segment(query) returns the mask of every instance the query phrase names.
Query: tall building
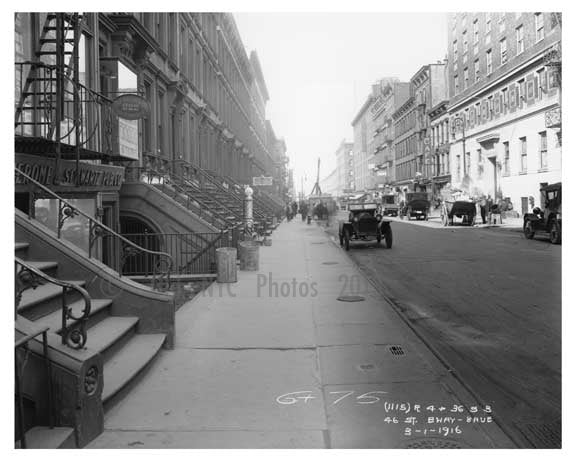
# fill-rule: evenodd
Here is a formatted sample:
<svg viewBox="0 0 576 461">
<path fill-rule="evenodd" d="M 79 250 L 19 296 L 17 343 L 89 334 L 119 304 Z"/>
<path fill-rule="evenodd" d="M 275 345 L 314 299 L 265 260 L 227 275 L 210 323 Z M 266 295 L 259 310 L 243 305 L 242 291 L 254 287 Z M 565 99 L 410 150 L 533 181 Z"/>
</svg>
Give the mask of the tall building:
<svg viewBox="0 0 576 461">
<path fill-rule="evenodd" d="M 401 82 L 396 79 L 383 79 L 373 86 L 373 102 L 370 110 L 373 121 L 373 132 L 371 137 L 370 150 L 374 166 L 371 177 L 372 181 L 371 188 L 377 190 L 382 190 L 387 187 L 391 187 L 395 180 L 394 132 L 394 123 L 392 115 L 410 96 L 410 84 L 406 82 Z"/>
<path fill-rule="evenodd" d="M 449 113 L 451 129 L 451 145 L 450 150 L 452 183 L 468 190 L 473 195 L 488 194 L 493 198 L 508 199 L 517 213 L 527 212 L 538 201 L 540 185 L 561 181 L 561 128 L 560 109 L 561 19 L 558 13 L 530 12 L 504 13 L 458 13 L 449 15 L 448 48 Z"/>
<path fill-rule="evenodd" d="M 337 190 L 336 195 L 339 196 L 353 192 L 355 188 L 354 177 L 354 152 L 353 150 L 354 144 L 343 139 L 335 154 L 336 156 L 337 184 Z"/>
<path fill-rule="evenodd" d="M 372 126 L 372 118 L 370 112 L 370 107 L 373 101 L 373 96 L 370 94 L 355 117 L 352 122 L 353 132 L 354 155 L 353 156 L 354 171 L 355 191 L 367 191 L 371 186 L 371 176 L 372 172 L 369 166 L 369 157 L 371 157 L 369 150 L 369 137 L 373 131 Z"/>
<path fill-rule="evenodd" d="M 396 168 L 396 184 L 411 189 L 432 192 L 433 161 L 431 146 L 431 131 L 429 115 L 430 109 L 446 99 L 446 86 L 445 63 L 439 62 L 422 66 L 410 80 L 410 99 L 393 114 L 393 118 L 397 121 L 398 132 L 402 136 L 395 142 L 397 163 Z"/>
</svg>

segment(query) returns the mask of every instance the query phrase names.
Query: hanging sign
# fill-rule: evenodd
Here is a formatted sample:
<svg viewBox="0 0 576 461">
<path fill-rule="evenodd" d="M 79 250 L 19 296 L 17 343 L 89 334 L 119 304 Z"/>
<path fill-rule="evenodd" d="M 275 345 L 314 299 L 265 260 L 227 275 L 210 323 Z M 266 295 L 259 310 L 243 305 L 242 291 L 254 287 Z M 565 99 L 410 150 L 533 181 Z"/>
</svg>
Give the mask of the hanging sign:
<svg viewBox="0 0 576 461">
<path fill-rule="evenodd" d="M 147 117 L 150 113 L 150 106 L 147 100 L 140 96 L 135 94 L 124 94 L 115 99 L 112 104 L 112 109 L 118 117 L 128 120 L 136 120 Z"/>
</svg>

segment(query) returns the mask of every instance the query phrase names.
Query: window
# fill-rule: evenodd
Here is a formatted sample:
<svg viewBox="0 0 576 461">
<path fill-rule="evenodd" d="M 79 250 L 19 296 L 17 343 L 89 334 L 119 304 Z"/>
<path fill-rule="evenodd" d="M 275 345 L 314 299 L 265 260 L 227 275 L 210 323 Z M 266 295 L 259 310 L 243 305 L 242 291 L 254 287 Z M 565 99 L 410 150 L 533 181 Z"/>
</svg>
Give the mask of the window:
<svg viewBox="0 0 576 461">
<path fill-rule="evenodd" d="M 516 38 L 517 50 L 517 54 L 521 54 L 524 50 L 524 30 L 523 26 L 519 26 L 516 30 Z"/>
<path fill-rule="evenodd" d="M 465 175 L 469 176 L 470 172 L 470 168 L 471 158 L 470 152 L 466 152 L 465 159 L 465 166 L 464 164 Z"/>
<path fill-rule="evenodd" d="M 163 122 L 165 114 L 164 108 L 165 100 L 164 93 L 161 91 L 158 92 L 157 107 L 156 116 L 157 134 L 156 145 L 158 154 L 164 152 L 164 140 L 163 131 L 164 131 L 162 122 Z"/>
<path fill-rule="evenodd" d="M 504 32 L 505 31 L 506 23 L 505 24 L 506 17 L 506 13 L 504 12 L 499 14 L 499 28 L 500 32 Z"/>
<path fill-rule="evenodd" d="M 463 56 L 464 62 L 467 58 L 468 48 L 468 42 L 467 33 L 466 29 L 463 33 Z"/>
<path fill-rule="evenodd" d="M 479 42 L 479 28 L 478 19 L 475 19 L 473 23 L 473 42 L 474 44 L 478 44 Z"/>
<path fill-rule="evenodd" d="M 493 69 L 492 66 L 492 50 L 490 49 L 486 51 L 486 71 L 487 75 L 491 74 Z"/>
<path fill-rule="evenodd" d="M 503 143 L 504 147 L 504 160 L 503 164 L 504 168 L 504 175 L 506 176 L 510 175 L 510 157 L 509 142 L 505 142 Z"/>
<path fill-rule="evenodd" d="M 523 103 L 526 102 L 526 83 L 524 79 L 521 79 L 517 82 L 518 86 L 518 96 L 519 96 L 518 101 L 518 105 L 521 109 Z"/>
<path fill-rule="evenodd" d="M 479 59 L 476 59 L 474 62 L 474 68 L 475 82 L 479 81 L 480 79 L 480 70 Z"/>
<path fill-rule="evenodd" d="M 520 139 L 519 137 L 520 147 L 520 173 L 526 173 L 527 171 L 527 146 L 526 137 L 521 137 Z"/>
<path fill-rule="evenodd" d="M 458 75 L 454 75 L 454 90 L 455 94 L 458 94 L 459 90 L 459 86 Z"/>
<path fill-rule="evenodd" d="M 465 68 L 464 69 L 464 88 L 467 88 L 469 85 L 469 72 L 467 67 Z"/>
<path fill-rule="evenodd" d="M 480 124 L 482 120 L 481 119 L 481 103 L 479 102 L 475 104 L 476 118 L 476 124 Z"/>
<path fill-rule="evenodd" d="M 535 91 L 536 99 L 538 100 L 542 99 L 543 93 L 543 86 L 544 82 L 545 74 L 544 75 L 545 69 L 543 68 L 539 69 L 536 73 L 536 79 L 535 84 L 536 86 Z"/>
<path fill-rule="evenodd" d="M 501 112 L 504 112 L 504 108 L 508 108 L 508 90 L 509 89 L 505 88 L 501 90 L 502 102 L 502 107 Z"/>
<path fill-rule="evenodd" d="M 544 131 L 539 133 L 540 139 L 539 165 L 539 167 L 542 170 L 547 169 L 548 165 L 547 158 L 548 160 L 547 149 L 547 133 L 548 132 Z"/>
<path fill-rule="evenodd" d="M 500 51 L 501 65 L 504 65 L 507 61 L 507 45 L 506 38 L 503 38 L 500 42 Z"/>
<path fill-rule="evenodd" d="M 543 15 L 540 11 L 540 13 L 536 13 L 534 14 L 535 24 L 535 30 L 536 34 L 535 41 L 537 42 L 543 39 L 544 37 L 544 26 Z"/>
<path fill-rule="evenodd" d="M 455 63 L 457 61 L 458 53 L 458 44 L 457 40 L 454 40 L 453 43 L 453 59 Z"/>
<path fill-rule="evenodd" d="M 490 13 L 487 13 L 486 16 L 486 25 L 485 23 L 486 34 L 490 34 L 492 30 L 492 25 Z"/>
</svg>

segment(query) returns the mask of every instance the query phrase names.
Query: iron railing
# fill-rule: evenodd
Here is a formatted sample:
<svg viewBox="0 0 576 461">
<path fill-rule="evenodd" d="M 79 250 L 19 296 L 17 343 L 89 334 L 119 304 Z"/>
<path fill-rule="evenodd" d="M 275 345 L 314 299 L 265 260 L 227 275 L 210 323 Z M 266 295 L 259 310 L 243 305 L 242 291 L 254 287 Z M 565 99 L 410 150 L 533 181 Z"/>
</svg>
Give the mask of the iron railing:
<svg viewBox="0 0 576 461">
<path fill-rule="evenodd" d="M 65 239 L 74 241 L 74 237 L 87 237 L 87 247 L 88 257 L 96 259 L 100 252 L 102 262 L 118 272 L 120 276 L 125 275 L 124 267 L 128 258 L 140 253 L 148 255 L 154 263 L 146 267 L 148 271 L 145 275 L 152 277 L 152 288 L 162 291 L 168 290 L 171 284 L 170 275 L 173 265 L 172 257 L 164 252 L 148 250 L 139 246 L 90 216 L 20 170 L 15 168 L 17 182 L 28 185 L 29 199 L 28 215 L 29 219 L 35 219 L 35 201 L 40 198 L 45 198 L 57 200 L 57 217 L 50 217 L 54 223 L 58 239 Z M 83 225 L 76 226 L 75 232 L 65 232 L 64 226 L 67 220 L 76 217 L 82 217 L 85 221 Z"/>
<path fill-rule="evenodd" d="M 166 195 L 170 197 L 179 203 L 199 217 L 216 228 L 225 230 L 233 227 L 237 224 L 228 219 L 223 218 L 213 211 L 204 206 L 200 197 L 194 197 L 183 187 L 176 182 L 172 180 L 169 173 L 163 173 L 147 167 L 128 167 L 127 175 L 138 178 L 138 182 L 143 182 L 154 186 Z"/>
<path fill-rule="evenodd" d="M 110 155 L 113 153 L 113 123 L 112 100 L 74 80 L 64 72 L 63 98 L 57 94 L 57 66 L 38 62 L 27 61 L 15 63 L 16 73 L 16 93 L 15 134 L 19 136 L 41 137 L 50 140 L 76 146 Z"/>
<path fill-rule="evenodd" d="M 161 250 L 171 255 L 174 262 L 173 274 L 178 275 L 205 274 L 211 274 L 216 272 L 216 249 L 223 247 L 232 247 L 237 248 L 239 241 L 242 237 L 241 229 L 237 227 L 216 233 L 156 233 L 134 234 L 123 234 L 123 236 L 141 247 L 156 250 Z M 150 260 L 144 253 L 128 258 L 125 270 L 127 275 L 145 275 L 150 264 Z"/>
<path fill-rule="evenodd" d="M 17 312 L 24 291 L 31 288 L 34 289 L 43 284 L 50 283 L 62 287 L 62 309 L 61 330 L 62 344 L 75 349 L 83 348 L 87 339 L 86 326 L 86 322 L 89 316 L 91 308 L 91 300 L 87 291 L 78 285 L 56 279 L 35 268 L 19 258 L 15 257 L 15 308 Z M 73 312 L 67 301 L 67 295 L 73 292 L 79 293 L 84 303 L 80 315 Z"/>
<path fill-rule="evenodd" d="M 42 327 L 26 335 L 19 338 L 15 341 L 15 392 L 17 400 L 17 404 L 18 434 L 16 438 L 20 443 L 18 448 L 27 449 L 26 430 L 26 425 L 24 411 L 24 397 L 22 391 L 22 377 L 30 350 L 28 343 L 35 338 L 42 335 L 42 347 L 47 379 L 46 393 L 48 418 L 50 430 L 54 427 L 53 392 L 51 367 L 51 363 L 48 357 L 48 345 L 47 332 L 50 327 Z"/>
</svg>

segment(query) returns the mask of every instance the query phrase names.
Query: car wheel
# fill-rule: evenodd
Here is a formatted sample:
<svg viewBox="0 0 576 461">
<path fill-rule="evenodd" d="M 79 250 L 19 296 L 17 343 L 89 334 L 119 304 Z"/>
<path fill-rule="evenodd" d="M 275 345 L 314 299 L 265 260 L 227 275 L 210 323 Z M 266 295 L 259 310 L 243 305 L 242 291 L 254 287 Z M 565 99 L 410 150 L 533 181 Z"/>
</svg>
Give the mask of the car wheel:
<svg viewBox="0 0 576 461">
<path fill-rule="evenodd" d="M 346 251 L 349 251 L 350 247 L 350 235 L 348 230 L 346 229 L 345 228 L 343 237 L 344 241 L 344 247 Z"/>
<path fill-rule="evenodd" d="M 385 229 L 384 234 L 384 236 L 386 244 L 386 246 L 388 249 L 392 247 L 393 240 L 391 227 L 389 226 Z"/>
<path fill-rule="evenodd" d="M 339 234 L 339 242 L 341 247 L 343 246 L 344 240 L 342 234 Z"/>
<path fill-rule="evenodd" d="M 406 214 L 408 220 L 410 220 L 412 211 L 411 208 L 408 208 Z"/>
<path fill-rule="evenodd" d="M 535 230 L 533 224 L 530 220 L 526 220 L 523 227 L 523 231 L 525 238 L 530 239 L 534 238 Z"/>
<path fill-rule="evenodd" d="M 550 231 L 550 242 L 554 244 L 560 244 L 561 242 L 561 228 L 560 223 L 558 223 L 555 219 L 552 223 Z"/>
</svg>

